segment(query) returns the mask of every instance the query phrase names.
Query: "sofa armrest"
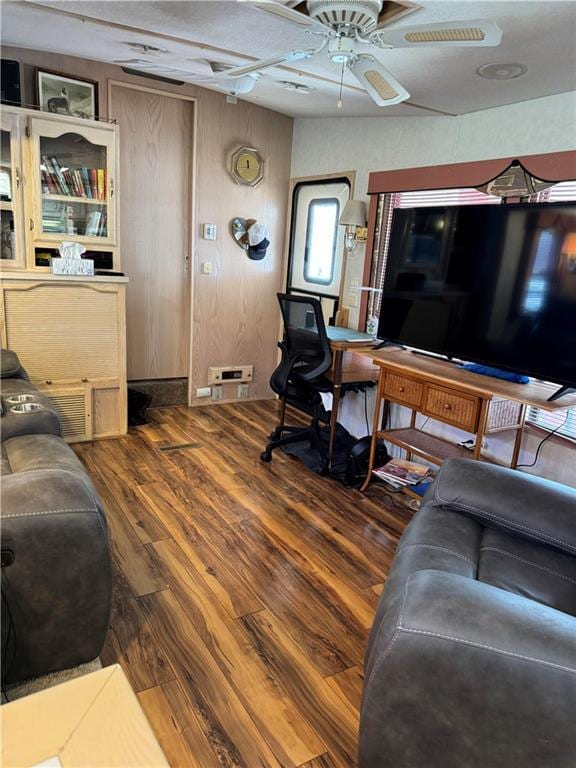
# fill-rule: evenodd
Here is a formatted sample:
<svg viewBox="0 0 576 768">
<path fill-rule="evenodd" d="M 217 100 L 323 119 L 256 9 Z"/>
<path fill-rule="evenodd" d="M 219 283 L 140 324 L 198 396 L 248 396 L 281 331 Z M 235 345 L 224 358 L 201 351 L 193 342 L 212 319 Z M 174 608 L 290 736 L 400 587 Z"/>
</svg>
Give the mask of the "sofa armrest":
<svg viewBox="0 0 576 768">
<path fill-rule="evenodd" d="M 535 602 L 466 577 L 438 571 L 418 571 L 408 579 L 402 608 L 392 640 L 375 661 L 365 682 L 360 733 L 360 768 L 473 768 L 548 767 L 573 765 L 576 743 L 573 714 L 576 709 L 576 618 Z"/>
<path fill-rule="evenodd" d="M 513 531 L 517 535 L 576 555 L 576 490 L 557 483 L 513 470 L 482 462 L 460 459 L 453 459 L 445 462 L 426 498 L 427 503 L 466 514 L 480 520 L 485 526 Z"/>
</svg>

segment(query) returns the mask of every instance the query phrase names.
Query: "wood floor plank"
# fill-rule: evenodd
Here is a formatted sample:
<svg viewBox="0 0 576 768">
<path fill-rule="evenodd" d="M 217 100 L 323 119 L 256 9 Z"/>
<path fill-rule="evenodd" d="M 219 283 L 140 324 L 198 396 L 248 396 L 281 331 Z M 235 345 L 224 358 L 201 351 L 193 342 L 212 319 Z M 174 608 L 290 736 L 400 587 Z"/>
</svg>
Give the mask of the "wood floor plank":
<svg viewBox="0 0 576 768">
<path fill-rule="evenodd" d="M 323 740 L 330 744 L 330 752 L 339 766 L 349 768 L 356 764 L 356 738 L 358 726 L 358 714 L 344 697 L 327 683 L 309 661 L 307 656 L 285 631 L 280 623 L 266 610 L 238 620 L 272 674 L 283 680 L 289 694 L 297 704 L 300 710 Z"/>
<path fill-rule="evenodd" d="M 140 703 L 172 768 L 220 768 L 221 764 L 216 754 L 192 712 L 177 681 L 141 691 L 138 695 Z"/>
<path fill-rule="evenodd" d="M 249 586 L 238 575 L 204 538 L 198 528 L 197 521 L 199 508 L 198 503 L 191 503 L 190 507 L 184 506 L 164 482 L 146 484 L 139 487 L 139 492 L 144 494 L 170 532 L 172 537 L 186 554 L 190 561 L 231 616 L 235 617 L 261 610 L 264 606 L 257 596 L 256 591 Z"/>
<path fill-rule="evenodd" d="M 138 692 L 174 679 L 174 673 L 161 647 L 153 638 L 148 624 L 135 598 L 114 601 L 106 645 L 101 654 L 101 660 L 104 666 L 119 663 L 125 671 L 133 689 Z"/>
<path fill-rule="evenodd" d="M 329 677 L 325 678 L 326 682 L 337 691 L 341 693 L 350 703 L 355 710 L 360 710 L 364 678 L 362 670 L 359 666 L 355 666 Z"/>
<path fill-rule="evenodd" d="M 229 618 L 222 607 L 216 602 L 198 574 L 190 567 L 184 554 L 174 542 L 164 541 L 151 546 L 165 571 L 172 592 L 195 627 L 204 644 L 228 680 L 282 765 L 294 766 L 324 752 L 327 748 L 300 714 L 277 679 L 272 677 L 267 668 L 236 622 Z"/>
<path fill-rule="evenodd" d="M 184 695 L 212 748 L 218 754 L 223 765 L 238 768 L 268 768 L 281 766 L 224 675 L 202 641 L 189 617 L 183 612 L 180 605 L 170 590 L 141 597 L 139 601 L 150 623 L 157 642 L 161 643 L 175 671 Z"/>
<path fill-rule="evenodd" d="M 138 538 L 130 524 L 118 505 L 108 499 L 108 503 L 104 500 L 110 534 L 110 540 L 113 559 L 125 578 L 133 592 L 137 596 L 161 590 L 166 588 L 166 583 L 157 571 L 148 551 Z"/>
<path fill-rule="evenodd" d="M 325 753 L 325 754 L 318 757 L 299 767 L 300 768 L 335 768 L 335 764 L 332 759 L 329 753 Z"/>
</svg>

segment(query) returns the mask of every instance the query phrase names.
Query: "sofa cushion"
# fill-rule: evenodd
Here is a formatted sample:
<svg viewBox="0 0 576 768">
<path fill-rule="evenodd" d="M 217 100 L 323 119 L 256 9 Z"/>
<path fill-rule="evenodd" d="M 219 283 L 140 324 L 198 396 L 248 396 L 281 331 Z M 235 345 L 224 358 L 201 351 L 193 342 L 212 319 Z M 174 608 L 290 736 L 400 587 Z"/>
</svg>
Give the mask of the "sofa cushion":
<svg viewBox="0 0 576 768">
<path fill-rule="evenodd" d="M 495 530 L 484 529 L 479 552 L 477 580 L 515 594 L 528 598 L 576 617 L 576 558 L 549 547 L 537 545 L 523 539 L 507 535 Z"/>
</svg>

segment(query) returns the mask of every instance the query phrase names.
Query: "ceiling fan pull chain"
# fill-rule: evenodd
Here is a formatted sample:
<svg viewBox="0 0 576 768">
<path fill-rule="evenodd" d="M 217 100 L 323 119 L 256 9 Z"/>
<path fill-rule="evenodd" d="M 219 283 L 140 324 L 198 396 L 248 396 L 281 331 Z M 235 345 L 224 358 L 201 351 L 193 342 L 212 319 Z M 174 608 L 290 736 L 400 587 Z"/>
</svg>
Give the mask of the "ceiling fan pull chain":
<svg viewBox="0 0 576 768">
<path fill-rule="evenodd" d="M 337 109 L 341 109 L 343 105 L 342 96 L 343 86 L 343 82 L 345 66 L 345 61 L 342 61 L 342 66 L 340 84 L 339 94 L 339 98 L 337 104 Z"/>
</svg>

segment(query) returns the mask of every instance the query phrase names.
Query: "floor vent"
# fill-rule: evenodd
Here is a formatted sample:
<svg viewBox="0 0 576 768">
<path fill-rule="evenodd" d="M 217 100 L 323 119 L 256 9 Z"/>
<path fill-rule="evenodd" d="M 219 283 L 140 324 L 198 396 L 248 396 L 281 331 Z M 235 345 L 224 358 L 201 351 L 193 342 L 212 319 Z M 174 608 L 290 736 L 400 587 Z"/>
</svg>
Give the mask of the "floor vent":
<svg viewBox="0 0 576 768">
<path fill-rule="evenodd" d="M 60 418 L 62 427 L 63 437 L 69 440 L 90 438 L 87 434 L 87 420 L 86 397 L 84 391 L 71 394 L 50 394 L 49 397 Z"/>
</svg>

